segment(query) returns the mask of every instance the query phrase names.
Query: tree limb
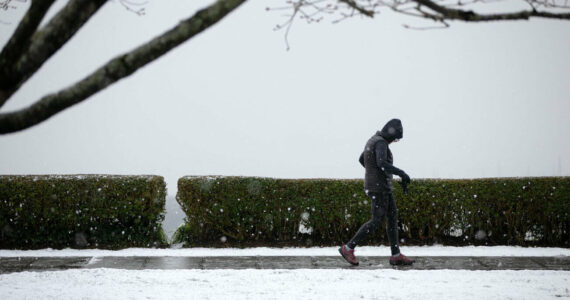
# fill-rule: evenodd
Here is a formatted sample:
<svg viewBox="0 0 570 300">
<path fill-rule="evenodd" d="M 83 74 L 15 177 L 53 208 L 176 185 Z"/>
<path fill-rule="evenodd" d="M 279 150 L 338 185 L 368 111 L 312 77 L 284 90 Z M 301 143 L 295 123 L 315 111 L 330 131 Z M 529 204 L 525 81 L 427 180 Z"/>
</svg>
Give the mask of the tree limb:
<svg viewBox="0 0 570 300">
<path fill-rule="evenodd" d="M 21 21 L 11 37 L 2 50 L 0 54 L 0 69 L 11 68 L 8 64 L 16 61 L 29 44 L 30 38 L 37 29 L 41 21 L 55 0 L 33 0 L 26 14 Z"/>
<path fill-rule="evenodd" d="M 143 66 L 158 58 L 216 23 L 247 0 L 219 0 L 213 4 L 199 11 L 191 17 L 180 22 L 177 26 L 134 50 L 113 59 L 90 75 L 74 85 L 59 92 L 45 96 L 35 103 L 28 107 L 17 111 L 0 114 L 0 134 L 4 134 L 18 131 L 28 128 L 44 121 L 63 110 L 83 101 L 92 95 L 100 91 L 119 80 L 130 75 Z"/>
<path fill-rule="evenodd" d="M 364 8 L 360 6 L 353 0 L 339 0 L 339 1 L 344 3 L 364 15 L 372 18 L 374 15 L 374 11 L 371 11 Z"/>
<path fill-rule="evenodd" d="M 0 74 L 9 74 L 13 68 L 15 63 L 26 50 L 29 45 L 31 37 L 37 29 L 41 21 L 55 0 L 33 0 L 26 14 L 20 22 L 10 39 L 5 45 L 0 54 Z M 4 104 L 7 97 L 0 96 L 0 108 Z M 0 84 L 3 84 L 1 80 Z"/>
<path fill-rule="evenodd" d="M 0 74 L 0 107 L 4 104 L 23 83 L 28 79 L 56 52 L 75 34 L 107 0 L 70 0 L 66 6 L 55 16 L 51 20 L 44 28 L 34 33 L 31 37 L 29 45 L 25 52 L 21 53 L 16 61 L 8 63 L 9 68 L 2 68 Z M 32 5 L 38 1 L 44 0 L 37 0 L 32 3 Z M 35 21 L 40 23 L 41 19 Z"/>
<path fill-rule="evenodd" d="M 478 14 L 470 10 L 464 10 L 444 7 L 430 0 L 411 0 L 419 4 L 429 8 L 440 15 L 438 18 L 448 20 L 459 20 L 469 22 L 501 21 L 508 20 L 527 20 L 531 17 L 537 17 L 559 19 L 566 19 L 570 20 L 570 13 L 554 13 L 542 11 L 532 10 L 509 13 L 489 14 Z M 433 14 L 425 17 L 433 18 Z"/>
</svg>

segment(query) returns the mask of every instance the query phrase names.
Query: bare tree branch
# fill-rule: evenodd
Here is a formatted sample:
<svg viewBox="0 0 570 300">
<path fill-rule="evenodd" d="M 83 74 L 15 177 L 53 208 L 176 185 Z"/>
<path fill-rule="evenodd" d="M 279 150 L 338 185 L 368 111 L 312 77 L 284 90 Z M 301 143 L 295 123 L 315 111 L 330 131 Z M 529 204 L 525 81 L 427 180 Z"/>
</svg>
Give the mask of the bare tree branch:
<svg viewBox="0 0 570 300">
<path fill-rule="evenodd" d="M 191 17 L 180 22 L 177 26 L 134 50 L 113 59 L 90 75 L 74 85 L 59 92 L 45 96 L 35 103 L 28 107 L 18 111 L 0 114 L 0 134 L 4 134 L 19 131 L 31 127 L 72 106 L 83 101 L 92 95 L 100 91 L 119 80 L 130 75 L 143 66 L 163 55 L 216 23 L 247 0 L 219 0 L 210 6 L 199 11 Z"/>
<path fill-rule="evenodd" d="M 6 65 L 10 62 L 16 61 L 29 43 L 30 38 L 37 29 L 44 16 L 55 0 L 34 0 L 31 5 L 26 14 L 9 40 L 0 53 L 0 67 L 4 68 L 9 67 Z"/>
<path fill-rule="evenodd" d="M 17 7 L 17 5 L 10 4 L 15 0 L 3 0 L 1 1 L 0 2 L 0 10 L 16 9 Z M 25 2 L 28 0 L 19 0 L 15 2 Z"/>
<path fill-rule="evenodd" d="M 372 18 L 375 14 L 375 8 L 383 5 L 383 1 L 367 0 L 287 0 L 287 6 L 281 7 L 266 8 L 267 11 L 274 10 L 276 11 L 289 10 L 291 13 L 286 15 L 287 19 L 283 24 L 276 25 L 275 30 L 279 30 L 285 28 L 285 44 L 288 51 L 290 48 L 288 38 L 291 27 L 296 19 L 305 20 L 308 24 L 321 22 L 324 19 L 322 15 L 332 15 L 340 11 L 339 3 L 347 5 L 345 8 L 342 4 L 343 9 L 349 9 L 349 14 L 340 12 L 341 18 L 334 21 L 336 23 L 356 15 L 363 15 Z M 333 5 L 331 2 L 335 2 Z"/>
<path fill-rule="evenodd" d="M 211 6 L 201 10 L 172 29 L 132 51 L 116 57 L 90 75 L 70 87 L 43 97 L 29 107 L 14 112 L 0 113 L 0 134 L 18 131 L 31 127 L 72 106 L 83 101 L 121 79 L 126 77 L 216 23 L 247 0 L 217 0 Z M 36 28 L 54 0 L 32 0 L 32 6 L 7 45 L 0 54 L 0 107 L 56 52 L 96 13 L 107 0 L 71 0 L 41 31 Z M 568 0 L 522 0 L 529 3 L 531 10 L 491 14 L 479 14 L 466 7 L 486 0 L 467 0 L 467 2 L 446 0 L 287 0 L 287 7 L 294 10 L 286 23 L 278 28 L 286 27 L 286 39 L 293 21 L 297 19 L 303 19 L 309 23 L 322 21 L 322 15 L 338 15 L 347 18 L 359 15 L 373 17 L 381 7 L 388 7 L 397 12 L 412 16 L 429 19 L 448 27 L 447 21 L 456 20 L 471 22 L 515 20 L 524 20 L 534 17 L 570 20 Z M 140 4 L 129 0 L 117 0 L 130 11 L 138 12 L 129 6 Z M 10 0 L 0 2 L 0 9 L 11 9 Z"/>
<path fill-rule="evenodd" d="M 359 12 L 364 15 L 372 18 L 374 16 L 375 12 L 364 8 L 359 5 L 353 0 L 338 0 L 341 2 L 346 4 Z"/>
<path fill-rule="evenodd" d="M 569 0 L 520 0 L 530 5 L 532 9 L 515 12 L 510 12 L 490 14 L 479 14 L 467 8 L 479 4 L 488 4 L 492 2 L 499 2 L 503 0 L 287 0 L 288 7 L 282 7 L 266 10 L 282 10 L 287 9 L 292 11 L 285 25 L 290 28 L 295 19 L 306 19 L 309 23 L 313 20 L 322 20 L 315 14 L 328 15 L 341 15 L 340 19 L 332 21 L 335 23 L 359 15 L 372 17 L 380 12 L 379 8 L 386 7 L 398 13 L 413 17 L 429 19 L 442 24 L 442 27 L 427 27 L 426 29 L 450 27 L 448 21 L 456 20 L 470 22 L 500 21 L 515 20 L 525 20 L 533 17 L 557 19 L 570 20 L 570 9 Z M 311 11 L 308 18 L 302 13 L 304 9 Z M 424 29 L 409 26 L 403 25 L 407 28 Z M 340 8 L 339 3 L 347 6 Z M 277 26 L 278 29 L 286 26 Z M 288 30 L 285 34 L 287 40 Z M 538 8 L 544 9 L 539 12 Z"/>
<path fill-rule="evenodd" d="M 445 7 L 438 4 L 430 0 L 412 0 L 420 5 L 424 6 L 438 13 L 441 19 L 450 20 L 459 20 L 469 22 L 501 21 L 508 20 L 526 20 L 532 17 L 537 17 L 559 19 L 566 19 L 570 20 L 570 13 L 556 13 L 532 10 L 510 13 L 488 14 L 479 14 L 469 10 L 464 10 Z"/>
<path fill-rule="evenodd" d="M 569 0 L 565 0 L 563 5 L 557 2 L 558 1 L 542 0 L 525 0 L 532 6 L 548 8 L 559 8 L 566 9 L 570 8 Z"/>
<path fill-rule="evenodd" d="M 26 81 L 85 24 L 90 18 L 107 0 L 70 0 L 68 4 L 55 16 L 51 20 L 44 28 L 34 33 L 31 38 L 29 46 L 26 51 L 20 54 L 19 59 L 7 64 L 9 66 L 0 68 L 0 107 L 4 104 L 19 87 Z"/>
<path fill-rule="evenodd" d="M 140 16 L 144 15 L 145 13 L 145 8 L 139 6 L 143 6 L 147 4 L 149 2 L 135 2 L 124 0 L 118 0 L 118 1 L 126 10 L 134 13 Z M 139 8 L 134 8 L 132 7 L 137 7 Z"/>
<path fill-rule="evenodd" d="M 9 74 L 13 68 L 15 64 L 26 50 L 30 43 L 30 39 L 31 37 L 37 29 L 41 21 L 55 0 L 34 0 L 31 5 L 26 14 L 11 37 L 0 53 L 0 74 Z M 4 96 L 0 95 L 0 107 L 2 107 L 5 102 L 7 95 Z"/>
</svg>

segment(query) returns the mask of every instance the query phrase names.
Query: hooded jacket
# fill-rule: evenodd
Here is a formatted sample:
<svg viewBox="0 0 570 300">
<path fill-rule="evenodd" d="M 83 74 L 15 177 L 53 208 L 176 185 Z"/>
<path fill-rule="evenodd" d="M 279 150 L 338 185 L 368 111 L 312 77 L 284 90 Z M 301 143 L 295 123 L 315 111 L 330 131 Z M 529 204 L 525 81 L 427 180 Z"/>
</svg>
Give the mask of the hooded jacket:
<svg viewBox="0 0 570 300">
<path fill-rule="evenodd" d="M 379 131 L 368 140 L 362 153 L 359 160 L 365 169 L 364 187 L 367 192 L 393 192 L 393 174 L 400 176 L 405 172 L 393 166 L 393 157 L 388 145 L 395 140 L 403 138 L 403 128 L 400 119 L 392 119 Z"/>
</svg>

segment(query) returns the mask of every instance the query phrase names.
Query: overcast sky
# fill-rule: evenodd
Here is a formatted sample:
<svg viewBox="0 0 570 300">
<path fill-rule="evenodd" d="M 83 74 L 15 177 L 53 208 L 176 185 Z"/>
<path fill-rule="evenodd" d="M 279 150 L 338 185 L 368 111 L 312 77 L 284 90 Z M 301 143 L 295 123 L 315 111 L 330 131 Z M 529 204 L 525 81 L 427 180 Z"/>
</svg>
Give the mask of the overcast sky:
<svg viewBox="0 0 570 300">
<path fill-rule="evenodd" d="M 265 12 L 265 6 L 280 6 L 284 1 L 253 0 L 239 8 L 216 25 L 128 78 L 37 126 L 19 133 L 0 136 L 0 174 L 66 174 L 89 173 L 120 174 L 155 174 L 165 176 L 171 194 L 178 178 L 185 175 L 238 175 L 292 178 L 361 178 L 365 172 L 357 160 L 368 138 L 392 118 L 401 118 L 404 128 L 404 140 L 391 146 L 396 166 L 402 168 L 413 178 L 459 178 L 570 175 L 570 21 L 537 20 L 481 24 L 451 23 L 451 28 L 440 30 L 406 30 L 401 24 L 430 26 L 434 24 L 392 14 L 387 11 L 373 19 L 355 18 L 336 24 L 329 22 L 307 25 L 297 20 L 288 37 L 292 49 L 286 50 L 283 31 L 273 31 L 274 26 L 287 20 L 280 12 Z M 103 63 L 168 29 L 212 1 L 151 0 L 146 6 L 147 14 L 141 17 L 126 11 L 116 2 L 110 2 L 11 99 L 1 111 L 9 111 L 27 106 L 47 93 L 58 91 L 90 73 Z M 0 43 L 4 44 L 17 23 L 17 11 L 1 12 L 3 24 L 0 28 Z"/>
</svg>

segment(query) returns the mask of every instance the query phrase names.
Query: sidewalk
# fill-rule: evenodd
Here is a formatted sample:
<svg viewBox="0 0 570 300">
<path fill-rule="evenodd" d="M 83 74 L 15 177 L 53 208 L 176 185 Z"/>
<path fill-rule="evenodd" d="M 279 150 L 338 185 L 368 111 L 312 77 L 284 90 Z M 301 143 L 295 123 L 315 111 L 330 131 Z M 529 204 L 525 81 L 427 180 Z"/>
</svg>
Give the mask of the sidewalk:
<svg viewBox="0 0 570 300">
<path fill-rule="evenodd" d="M 359 256 L 360 266 L 351 266 L 340 256 L 215 256 L 195 257 L 173 256 L 111 256 L 95 257 L 91 256 L 73 257 L 0 257 L 0 274 L 27 271 L 37 271 L 104 268 L 133 270 L 154 269 L 170 270 L 183 269 L 200 269 L 204 270 L 217 269 L 352 269 L 357 270 L 361 269 L 438 270 L 442 269 L 461 270 L 559 270 L 570 271 L 570 256 L 540 257 L 519 257 L 511 256 L 507 257 L 479 256 L 437 256 L 415 257 L 416 263 L 412 266 L 402 266 L 396 267 L 389 265 L 387 256 Z"/>
</svg>

